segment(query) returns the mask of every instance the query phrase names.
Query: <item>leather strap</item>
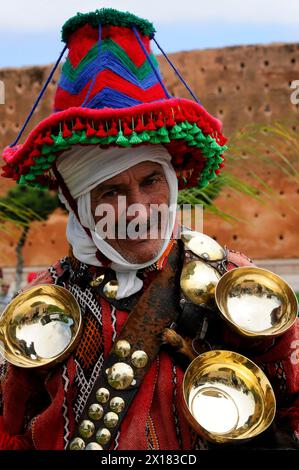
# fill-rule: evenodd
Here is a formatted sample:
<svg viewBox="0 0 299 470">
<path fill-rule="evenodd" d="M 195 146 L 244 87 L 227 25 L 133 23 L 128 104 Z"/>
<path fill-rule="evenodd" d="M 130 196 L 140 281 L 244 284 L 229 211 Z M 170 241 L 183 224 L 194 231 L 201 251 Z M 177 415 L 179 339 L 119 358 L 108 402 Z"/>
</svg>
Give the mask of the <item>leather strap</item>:
<svg viewBox="0 0 299 470">
<path fill-rule="evenodd" d="M 183 250 L 175 243 L 165 268 L 155 278 L 140 298 L 129 315 L 126 322 L 114 344 L 113 348 L 103 365 L 102 370 L 94 385 L 75 431 L 74 437 L 80 437 L 84 440 L 85 445 L 96 442 L 96 433 L 101 428 L 108 428 L 105 424 L 105 415 L 111 411 L 110 400 L 115 397 L 123 398 L 124 402 L 124 409 L 118 414 L 118 421 L 117 425 L 109 429 L 111 436 L 107 444 L 101 444 L 104 449 L 108 449 L 117 433 L 121 423 L 131 403 L 134 398 L 145 375 L 159 352 L 161 341 L 160 335 L 164 328 L 168 327 L 177 320 L 180 310 L 179 306 L 180 294 L 180 276 L 183 260 Z M 120 362 L 129 365 L 134 371 L 134 382 L 123 390 L 113 388 L 108 382 L 106 370 Z M 100 387 L 108 390 L 110 395 L 109 400 L 105 403 L 101 403 L 104 412 L 102 418 L 98 420 L 91 419 L 88 413 L 90 406 L 99 403 L 95 394 Z M 148 363 L 143 367 L 134 367 L 131 361 L 131 355 L 136 351 L 144 351 L 148 357 Z M 121 358 L 115 353 L 115 345 L 121 340 L 127 340 L 131 347 L 130 353 L 127 357 Z M 91 436 L 87 437 L 80 436 L 80 425 L 83 420 L 88 420 L 94 427 L 94 431 Z"/>
</svg>

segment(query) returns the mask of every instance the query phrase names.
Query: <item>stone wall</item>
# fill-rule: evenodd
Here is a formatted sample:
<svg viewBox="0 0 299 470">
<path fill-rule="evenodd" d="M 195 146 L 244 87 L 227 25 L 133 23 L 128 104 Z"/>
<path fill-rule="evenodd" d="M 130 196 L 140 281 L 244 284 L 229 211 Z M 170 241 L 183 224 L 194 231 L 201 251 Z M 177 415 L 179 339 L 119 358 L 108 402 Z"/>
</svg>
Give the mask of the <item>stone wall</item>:
<svg viewBox="0 0 299 470">
<path fill-rule="evenodd" d="M 272 123 L 277 120 L 284 121 L 297 138 L 299 106 L 290 102 L 290 82 L 299 79 L 299 44 L 276 44 L 267 46 L 245 46 L 182 52 L 170 55 L 172 59 L 209 112 L 223 121 L 224 132 L 228 137 L 234 136 L 239 129 L 250 123 Z M 263 204 L 225 188 L 217 200 L 219 207 L 227 213 L 234 215 L 239 220 L 232 223 L 207 214 L 204 220 L 204 230 L 223 244 L 245 252 L 253 258 L 298 258 L 298 243 L 297 228 L 299 220 L 299 189 L 298 178 L 285 175 L 278 167 L 268 166 L 252 160 L 242 151 L 243 164 L 236 168 L 235 173 L 250 182 L 252 169 L 274 188 L 273 196 L 267 204 Z M 5 105 L 0 105 L 0 136 L 2 148 L 14 139 L 51 68 L 51 66 L 0 70 L 0 79 L 5 82 L 6 100 Z M 27 266 L 47 265 L 67 252 L 67 245 L 65 239 L 65 216 L 58 210 L 46 223 L 33 223 L 25 248 L 25 262 Z M 32 119 L 25 134 L 37 123 L 51 112 L 51 105 L 58 75 L 56 74 Z M 171 93 L 178 96 L 189 97 L 187 92 L 167 64 L 163 58 L 159 57 L 162 73 Z M 14 247 L 16 239 L 4 235 L 1 240 L 0 265 L 13 266 L 15 262 Z M 299 161 L 297 152 L 280 138 L 279 145 L 284 154 L 297 166 Z M 11 183 L 1 177 L 1 194 L 5 192 Z M 267 154 L 271 159 L 271 151 L 267 149 Z"/>
</svg>

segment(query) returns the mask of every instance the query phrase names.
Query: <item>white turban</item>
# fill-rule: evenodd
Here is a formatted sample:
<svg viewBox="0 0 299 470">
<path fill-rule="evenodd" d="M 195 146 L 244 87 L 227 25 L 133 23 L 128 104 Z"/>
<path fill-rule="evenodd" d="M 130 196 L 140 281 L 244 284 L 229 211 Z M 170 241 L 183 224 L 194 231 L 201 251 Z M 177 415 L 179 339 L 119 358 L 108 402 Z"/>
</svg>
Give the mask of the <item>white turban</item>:
<svg viewBox="0 0 299 470">
<path fill-rule="evenodd" d="M 118 299 L 130 296 L 141 289 L 143 285 L 142 280 L 137 277 L 137 271 L 151 265 L 159 259 L 165 250 L 170 240 L 175 223 L 178 188 L 176 174 L 171 162 L 171 156 L 163 146 L 157 144 L 130 148 L 119 148 L 113 147 L 106 149 L 93 145 L 76 146 L 60 155 L 57 161 L 57 167 L 72 196 L 76 201 L 81 225 L 60 190 L 59 195 L 61 202 L 64 203 L 69 212 L 66 236 L 73 249 L 74 256 L 79 260 L 90 265 L 102 266 L 96 255 L 97 249 L 111 261 L 111 268 L 115 271 L 119 286 L 117 294 Z M 130 263 L 108 243 L 99 236 L 95 229 L 95 223 L 91 209 L 91 197 L 90 192 L 98 185 L 135 165 L 146 161 L 150 161 L 160 164 L 164 171 L 169 188 L 169 215 L 163 245 L 155 258 L 141 264 Z M 82 226 L 90 230 L 92 239 L 88 236 Z"/>
</svg>

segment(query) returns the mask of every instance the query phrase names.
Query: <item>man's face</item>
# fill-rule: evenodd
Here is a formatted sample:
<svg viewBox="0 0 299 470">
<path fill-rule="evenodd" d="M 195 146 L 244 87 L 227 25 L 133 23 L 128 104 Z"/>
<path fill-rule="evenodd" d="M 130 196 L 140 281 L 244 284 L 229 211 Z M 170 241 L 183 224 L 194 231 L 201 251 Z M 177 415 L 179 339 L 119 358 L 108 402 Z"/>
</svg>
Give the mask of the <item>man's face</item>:
<svg viewBox="0 0 299 470">
<path fill-rule="evenodd" d="M 1 287 L 1 293 L 3 296 L 7 294 L 9 289 L 9 285 L 7 284 L 2 284 Z"/>
<path fill-rule="evenodd" d="M 153 219 L 153 210 L 152 205 L 169 205 L 169 189 L 162 166 L 157 163 L 151 162 L 143 162 L 136 165 L 114 177 L 102 183 L 91 191 L 91 207 L 96 225 L 105 215 L 99 216 L 99 205 L 104 204 L 108 204 L 113 208 L 115 224 L 115 237 L 106 238 L 106 241 L 128 261 L 132 263 L 144 263 L 154 258 L 161 249 L 163 242 L 160 224 L 158 229 L 155 233 L 159 235 L 154 238 L 150 238 L 150 227 Z M 142 238 L 132 239 L 127 235 L 125 239 L 118 237 L 118 221 L 120 225 L 120 215 L 125 221 L 128 228 L 136 217 L 136 213 L 133 215 L 128 215 L 128 208 L 133 204 L 141 205 L 145 209 L 138 213 L 138 222 L 139 222 L 144 234 Z M 125 201 L 125 205 L 119 206 L 120 200 Z"/>
</svg>

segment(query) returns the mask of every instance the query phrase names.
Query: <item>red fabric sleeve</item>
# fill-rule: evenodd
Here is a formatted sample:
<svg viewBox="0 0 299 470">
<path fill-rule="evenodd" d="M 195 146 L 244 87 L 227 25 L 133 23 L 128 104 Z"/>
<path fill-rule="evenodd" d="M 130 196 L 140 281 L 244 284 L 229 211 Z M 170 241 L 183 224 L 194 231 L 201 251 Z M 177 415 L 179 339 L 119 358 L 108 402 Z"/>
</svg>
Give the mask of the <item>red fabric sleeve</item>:
<svg viewBox="0 0 299 470">
<path fill-rule="evenodd" d="M 24 435 L 16 435 L 12 436 L 4 430 L 3 416 L 0 416 L 0 450 L 27 450 L 34 449 L 34 447 L 29 433 Z"/>
</svg>

